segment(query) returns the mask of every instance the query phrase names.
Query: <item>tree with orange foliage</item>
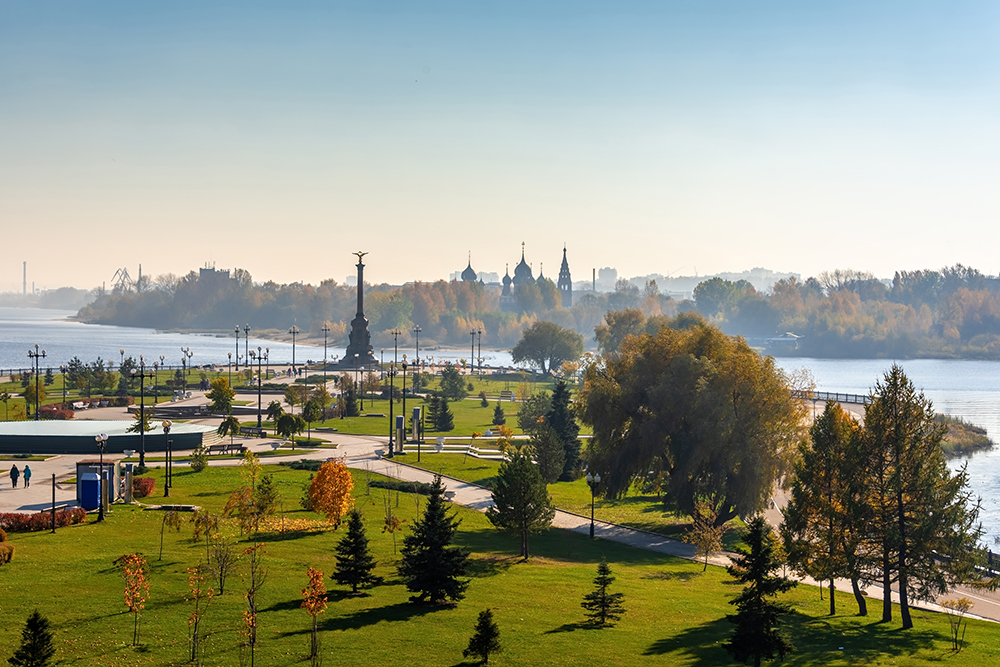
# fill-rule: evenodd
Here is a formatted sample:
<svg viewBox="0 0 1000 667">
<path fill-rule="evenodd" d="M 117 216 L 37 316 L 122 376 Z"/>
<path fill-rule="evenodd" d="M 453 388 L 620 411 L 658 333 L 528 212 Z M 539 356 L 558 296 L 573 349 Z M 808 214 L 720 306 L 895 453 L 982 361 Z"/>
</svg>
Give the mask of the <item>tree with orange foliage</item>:
<svg viewBox="0 0 1000 667">
<path fill-rule="evenodd" d="M 309 497 L 311 506 L 314 511 L 324 513 L 330 522 L 339 525 L 341 518 L 353 507 L 353 498 L 351 494 L 354 484 L 353 479 L 343 459 L 329 460 L 322 465 L 313 479 L 309 489 Z"/>
<path fill-rule="evenodd" d="M 310 566 L 307 570 L 309 582 L 306 588 L 302 590 L 303 600 L 300 606 L 305 609 L 312 616 L 312 630 L 310 659 L 313 667 L 319 664 L 318 615 L 324 613 L 327 607 L 326 589 L 324 584 L 322 571 Z"/>
<path fill-rule="evenodd" d="M 137 646 L 139 634 L 139 615 L 149 597 L 148 565 L 145 557 L 138 553 L 122 555 L 113 562 L 121 568 L 125 584 L 123 596 L 126 605 L 134 617 L 133 640 L 132 645 Z"/>
</svg>

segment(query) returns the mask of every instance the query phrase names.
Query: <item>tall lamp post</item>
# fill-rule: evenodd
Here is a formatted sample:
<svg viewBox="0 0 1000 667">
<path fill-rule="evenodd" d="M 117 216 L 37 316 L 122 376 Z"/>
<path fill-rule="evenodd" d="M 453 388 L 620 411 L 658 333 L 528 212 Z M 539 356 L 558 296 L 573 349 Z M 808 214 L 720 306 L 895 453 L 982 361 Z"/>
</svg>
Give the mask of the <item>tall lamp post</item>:
<svg viewBox="0 0 1000 667">
<path fill-rule="evenodd" d="M 404 353 L 402 364 L 402 413 L 404 418 L 402 436 L 402 443 L 404 446 L 407 441 L 406 432 L 406 393 L 405 388 L 406 381 L 407 361 L 406 356 Z M 418 463 L 419 461 L 419 448 L 418 450 Z"/>
<path fill-rule="evenodd" d="M 192 366 L 191 358 L 193 357 L 193 353 L 190 349 L 190 347 L 187 347 L 185 353 L 188 360 L 187 368 L 188 378 L 190 377 L 190 373 Z"/>
<path fill-rule="evenodd" d="M 389 434 L 389 458 L 394 458 L 394 433 L 395 429 L 394 412 L 394 404 L 392 396 L 394 385 L 395 365 L 391 364 L 388 374 L 390 385 L 389 397 L 390 409 Z"/>
<path fill-rule="evenodd" d="M 165 355 L 159 355 L 160 365 L 160 369 L 166 371 L 168 370 L 165 364 Z M 167 379 L 169 379 L 169 374 L 168 372 Z"/>
<path fill-rule="evenodd" d="M 471 338 L 471 346 L 469 364 L 469 375 L 472 375 L 475 368 L 475 364 L 476 358 L 475 351 L 476 335 L 477 331 L 474 329 L 470 332 Z"/>
<path fill-rule="evenodd" d="M 592 474 L 589 471 L 586 476 L 586 480 L 591 489 L 592 497 L 591 519 L 590 530 L 590 536 L 592 540 L 594 538 L 595 528 L 594 514 L 596 491 L 601 481 L 600 473 Z"/>
<path fill-rule="evenodd" d="M 239 345 L 240 329 L 237 324 L 234 329 L 236 337 L 236 346 L 235 350 L 237 361 L 237 370 L 239 370 L 239 357 L 240 359 L 239 350 Z"/>
<path fill-rule="evenodd" d="M 258 403 L 257 424 L 258 428 L 262 427 L 261 395 L 262 385 L 261 365 L 262 359 L 262 349 L 259 345 L 256 356 L 258 367 Z"/>
<path fill-rule="evenodd" d="M 120 367 L 123 366 L 124 362 L 124 355 L 125 351 L 124 349 L 120 349 L 120 355 L 121 359 L 120 363 Z"/>
<path fill-rule="evenodd" d="M 163 420 L 162 425 L 165 437 L 166 465 L 164 483 L 164 497 L 169 497 L 169 491 L 172 484 L 172 442 L 169 437 L 170 429 L 173 423 L 169 420 Z"/>
<path fill-rule="evenodd" d="M 228 357 L 227 367 L 228 373 L 228 381 L 231 388 L 232 386 L 232 352 L 227 353 Z"/>
<path fill-rule="evenodd" d="M 296 352 L 296 336 L 300 331 L 297 326 L 293 325 L 289 330 L 289 332 L 292 336 L 293 342 L 293 350 L 292 363 L 293 377 L 297 376 L 296 359 L 295 350 Z"/>
<path fill-rule="evenodd" d="M 360 410 L 363 410 L 363 389 L 361 385 L 360 379 L 359 366 L 359 354 L 355 352 L 354 356 L 355 362 L 355 366 L 357 382 L 358 393 L 360 401 Z"/>
<path fill-rule="evenodd" d="M 65 409 L 66 398 L 67 394 L 67 388 L 66 383 L 67 379 L 66 375 L 68 370 L 66 366 L 60 366 L 60 370 L 62 374 L 62 381 L 63 403 L 63 408 Z"/>
<path fill-rule="evenodd" d="M 250 327 L 248 323 L 244 326 L 245 340 L 245 350 L 244 357 L 245 363 L 249 364 L 249 335 Z M 237 352 L 238 350 L 238 342 L 237 344 Z"/>
<path fill-rule="evenodd" d="M 35 386 L 35 413 L 34 417 L 35 421 L 39 421 L 39 358 L 46 358 L 46 352 L 43 350 L 39 353 L 39 345 L 35 344 L 33 352 L 30 348 L 28 351 L 28 355 L 34 364 Z"/>
<path fill-rule="evenodd" d="M 103 454 L 105 450 L 107 440 L 109 436 L 104 432 L 95 437 L 100 453 L 100 475 L 99 508 L 98 521 L 104 521 L 105 517 L 105 506 L 104 501 L 105 489 L 105 485 L 103 461 Z"/>
<path fill-rule="evenodd" d="M 482 327 L 477 327 L 476 332 L 477 336 L 478 350 L 478 358 L 477 356 L 479 374 L 482 375 L 482 360 L 483 360 L 481 352 L 481 339 L 483 332 Z"/>
<path fill-rule="evenodd" d="M 416 346 L 416 364 L 419 368 L 419 335 L 422 330 L 419 326 L 415 326 L 412 330 L 415 336 Z"/>
<path fill-rule="evenodd" d="M 186 381 L 187 380 L 183 379 L 187 377 L 186 369 L 187 371 L 187 357 L 185 348 L 181 347 L 180 350 L 182 354 L 181 360 L 182 362 L 182 389 L 186 390 Z"/>
<path fill-rule="evenodd" d="M 159 363 L 154 361 L 153 364 L 154 371 L 153 372 L 153 378 L 154 400 L 154 406 L 158 405 L 158 400 L 157 377 L 157 373 L 159 369 Z"/>
<path fill-rule="evenodd" d="M 327 381 L 327 343 L 328 335 L 331 330 L 328 322 L 325 322 L 321 330 L 324 334 L 324 346 L 323 369 L 323 375 L 324 389 Z"/>
<path fill-rule="evenodd" d="M 139 468 L 142 472 L 145 468 L 145 453 L 144 442 L 146 429 L 145 428 L 146 423 L 144 412 L 144 390 L 145 380 L 152 375 L 145 372 L 145 364 L 140 355 L 140 369 L 138 373 L 133 368 L 132 373 L 133 378 L 138 377 L 140 380 L 140 422 L 139 426 L 140 442 L 140 455 Z"/>
</svg>

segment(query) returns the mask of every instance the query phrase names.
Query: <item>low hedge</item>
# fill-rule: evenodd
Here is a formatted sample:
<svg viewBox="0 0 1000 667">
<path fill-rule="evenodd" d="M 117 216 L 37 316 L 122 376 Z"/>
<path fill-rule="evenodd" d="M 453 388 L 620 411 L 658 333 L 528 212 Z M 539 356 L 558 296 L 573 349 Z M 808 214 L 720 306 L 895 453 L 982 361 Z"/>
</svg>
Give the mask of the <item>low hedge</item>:
<svg viewBox="0 0 1000 667">
<path fill-rule="evenodd" d="M 52 514 L 49 510 L 32 514 L 10 513 L 0 513 L 0 527 L 7 532 L 28 532 L 50 530 L 52 525 Z M 55 511 L 55 518 L 56 527 L 62 527 L 82 523 L 86 517 L 86 511 L 82 508 L 70 508 Z"/>
<path fill-rule="evenodd" d="M 373 480 L 369 482 L 369 488 L 379 488 L 404 492 L 409 493 L 415 493 L 428 496 L 431 495 L 432 487 L 430 484 L 418 482 L 412 482 L 397 480 Z"/>
<path fill-rule="evenodd" d="M 294 470 L 318 471 L 319 469 L 325 461 L 315 460 L 307 460 L 303 459 L 298 461 L 282 461 L 277 464 L 282 466 L 289 467 Z"/>
</svg>

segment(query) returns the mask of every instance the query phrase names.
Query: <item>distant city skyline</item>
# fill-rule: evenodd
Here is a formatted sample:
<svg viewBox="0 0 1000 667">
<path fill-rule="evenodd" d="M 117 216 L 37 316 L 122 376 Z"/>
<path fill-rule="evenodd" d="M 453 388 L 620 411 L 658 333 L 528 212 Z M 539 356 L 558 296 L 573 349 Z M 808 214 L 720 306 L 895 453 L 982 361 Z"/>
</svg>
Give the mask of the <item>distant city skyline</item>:
<svg viewBox="0 0 1000 667">
<path fill-rule="evenodd" d="M 477 271 L 499 272 L 526 240 L 534 264 L 557 269 L 563 243 L 569 243 L 575 281 L 593 267 L 615 267 L 621 276 L 714 274 L 760 266 L 807 275 L 847 267 L 890 278 L 894 270 L 935 269 L 959 263 L 998 274 L 1000 151 L 996 39 L 1000 6 L 989 2 L 694 3 L 656 2 L 360 3 L 289 2 L 274 7 L 183 1 L 165 4 L 108 2 L 0 3 L 0 209 L 7 262 L 0 264 L 0 291 L 21 291 L 21 261 L 37 288 L 110 284 L 116 267 L 182 275 L 209 262 L 283 283 L 342 279 L 352 271 L 351 250 L 368 249 L 373 282 L 444 279 L 471 249 Z"/>
</svg>

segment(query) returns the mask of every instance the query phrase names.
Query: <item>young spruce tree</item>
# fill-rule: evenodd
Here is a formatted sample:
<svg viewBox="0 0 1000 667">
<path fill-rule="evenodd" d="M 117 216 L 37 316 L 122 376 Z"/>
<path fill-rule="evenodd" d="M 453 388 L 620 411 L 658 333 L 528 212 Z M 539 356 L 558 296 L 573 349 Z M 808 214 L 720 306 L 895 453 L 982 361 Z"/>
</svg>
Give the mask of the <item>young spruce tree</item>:
<svg viewBox="0 0 1000 667">
<path fill-rule="evenodd" d="M 440 476 L 436 474 L 423 516 L 415 522 L 411 533 L 404 538 L 398 572 L 405 582 L 408 590 L 415 594 L 409 598 L 414 602 L 444 603 L 448 600 L 457 601 L 463 598 L 469 581 L 463 580 L 468 568 L 468 555 L 462 548 L 450 546 L 460 521 L 453 516 L 448 516 L 444 496 L 444 488 Z"/>
<path fill-rule="evenodd" d="M 436 422 L 436 430 L 444 432 L 451 431 L 454 429 L 454 416 L 448 404 L 448 399 L 442 395 Z"/>
<path fill-rule="evenodd" d="M 356 509 L 350 512 L 348 520 L 347 533 L 344 538 L 340 540 L 336 548 L 336 568 L 332 577 L 338 584 L 351 586 L 353 593 L 357 593 L 359 588 L 365 586 L 374 586 L 382 583 L 382 578 L 373 574 L 376 563 L 368 548 L 368 541 L 361 513 Z"/>
<path fill-rule="evenodd" d="M 579 476 L 580 456 L 579 426 L 572 411 L 569 387 L 565 381 L 560 379 L 556 384 L 551 397 L 551 407 L 546 416 L 545 421 L 558 437 L 563 445 L 565 457 L 560 481 L 573 481 Z"/>
<path fill-rule="evenodd" d="M 510 457 L 501 464 L 493 485 L 493 506 L 487 509 L 486 516 L 493 525 L 503 532 L 520 537 L 520 554 L 526 561 L 529 555 L 528 544 L 528 535 L 532 532 L 539 532 L 549 527 L 555 515 L 555 511 L 548 496 L 545 481 L 526 449 L 517 448 L 510 450 Z"/>
<path fill-rule="evenodd" d="M 479 613 L 474 633 L 470 639 L 468 647 L 463 652 L 463 657 L 474 657 L 479 659 L 481 664 L 487 664 L 490 655 L 501 651 L 499 628 L 493 618 L 491 610 L 487 609 Z"/>
<path fill-rule="evenodd" d="M 585 595 L 581 606 L 587 610 L 587 616 L 593 625 L 600 627 L 606 627 L 613 626 L 625 612 L 622 602 L 624 593 L 609 593 L 608 589 L 615 579 L 611 574 L 611 570 L 607 563 L 606 558 L 602 558 L 597 576 L 594 580 L 595 587 L 594 591 Z"/>
<path fill-rule="evenodd" d="M 727 568 L 730 575 L 745 585 L 741 593 L 729 603 L 737 606 L 737 614 L 727 615 L 727 620 L 736 625 L 734 635 L 722 645 L 736 661 L 744 663 L 752 660 L 755 667 L 759 667 L 763 658 L 770 660 L 777 656 L 782 659 L 794 648 L 788 639 L 778 631 L 779 616 L 789 613 L 790 609 L 786 604 L 774 602 L 771 598 L 794 587 L 796 583 L 786 578 L 771 574 L 781 566 L 778 554 L 778 542 L 762 515 L 758 515 L 748 522 L 744 540 L 750 550 L 736 548 L 741 555 Z"/>
<path fill-rule="evenodd" d="M 505 425 L 506 421 L 505 413 L 499 401 L 495 407 L 493 415 L 492 424 L 496 426 Z"/>
<path fill-rule="evenodd" d="M 49 628 L 49 621 L 39 613 L 37 609 L 29 615 L 22 633 L 21 644 L 7 662 L 16 667 L 46 667 L 56 652 L 52 640 L 52 634 Z"/>
</svg>

